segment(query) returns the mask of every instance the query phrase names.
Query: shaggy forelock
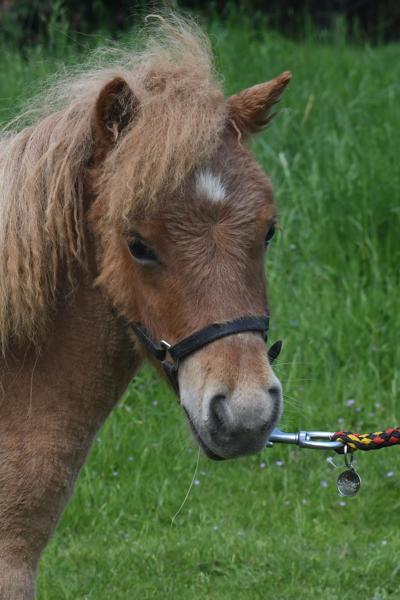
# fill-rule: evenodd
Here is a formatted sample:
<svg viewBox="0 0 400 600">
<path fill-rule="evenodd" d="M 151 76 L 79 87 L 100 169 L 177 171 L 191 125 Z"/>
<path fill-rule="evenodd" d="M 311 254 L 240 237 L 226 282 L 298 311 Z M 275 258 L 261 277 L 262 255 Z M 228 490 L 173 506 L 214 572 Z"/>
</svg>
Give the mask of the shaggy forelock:
<svg viewBox="0 0 400 600">
<path fill-rule="evenodd" d="M 225 106 L 221 89 L 215 78 L 207 39 L 194 25 L 175 17 L 169 20 L 159 19 L 157 29 L 153 28 L 144 49 L 140 51 L 106 51 L 95 53 L 98 64 L 67 77 L 63 74 L 22 116 L 6 128 L 0 141 L 0 345 L 4 349 L 11 338 L 35 340 L 43 329 L 48 315 L 56 300 L 61 264 L 70 281 L 73 265 L 85 263 L 84 182 L 85 170 L 94 151 L 91 121 L 97 97 L 104 85 L 115 77 L 121 77 L 129 84 L 140 104 L 138 113 L 127 131 L 123 132 L 99 169 L 96 185 L 101 211 L 111 225 L 123 222 L 135 211 L 153 207 L 164 198 L 176 191 L 199 164 L 210 156 L 218 144 L 226 119 Z M 11 129 L 20 123 L 26 123 L 27 119 L 32 123 L 17 134 Z"/>
</svg>

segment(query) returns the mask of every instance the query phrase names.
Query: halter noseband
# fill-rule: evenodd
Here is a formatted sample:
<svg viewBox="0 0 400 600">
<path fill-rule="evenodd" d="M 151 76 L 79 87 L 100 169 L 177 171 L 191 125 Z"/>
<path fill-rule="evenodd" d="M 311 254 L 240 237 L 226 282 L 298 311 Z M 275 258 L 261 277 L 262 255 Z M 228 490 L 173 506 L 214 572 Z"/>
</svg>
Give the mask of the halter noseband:
<svg viewBox="0 0 400 600">
<path fill-rule="evenodd" d="M 179 395 L 178 373 L 179 363 L 182 359 L 205 346 L 221 338 L 231 335 L 243 332 L 260 332 L 266 341 L 269 325 L 269 317 L 265 315 L 258 317 L 242 317 L 228 322 L 211 324 L 190 335 L 173 345 L 163 340 L 158 343 L 154 342 L 149 333 L 140 323 L 133 323 L 132 328 L 135 334 L 139 339 L 146 350 L 156 358 L 161 363 L 166 374 L 174 390 Z M 271 362 L 277 357 L 280 351 L 282 343 L 280 341 L 273 344 L 268 353 Z M 167 361 L 167 353 L 172 358 L 174 362 Z"/>
</svg>

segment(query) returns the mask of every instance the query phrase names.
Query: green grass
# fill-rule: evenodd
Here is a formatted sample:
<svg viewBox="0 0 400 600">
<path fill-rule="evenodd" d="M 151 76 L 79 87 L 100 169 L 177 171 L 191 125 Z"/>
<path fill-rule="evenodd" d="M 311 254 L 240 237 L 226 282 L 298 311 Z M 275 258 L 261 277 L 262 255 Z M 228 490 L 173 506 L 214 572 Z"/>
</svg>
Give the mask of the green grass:
<svg viewBox="0 0 400 600">
<path fill-rule="evenodd" d="M 398 448 L 357 456 L 363 483 L 359 496 L 341 503 L 334 486 L 339 471 L 327 463 L 325 453 L 276 446 L 259 455 L 225 463 L 214 463 L 200 456 L 196 480 L 188 499 L 173 524 L 171 519 L 182 503 L 193 476 L 198 456 L 174 397 L 146 368 L 131 386 L 98 437 L 59 528 L 40 565 L 39 600 L 88 599 L 239 599 L 312 600 L 330 596 L 350 600 L 358 593 L 366 600 L 384 600 L 397 597 L 400 590 L 398 521 L 400 481 Z M 276 191 L 282 229 L 269 253 L 267 265 L 270 301 L 273 314 L 271 339 L 283 338 L 285 346 L 276 368 L 284 386 L 286 402 L 282 426 L 292 430 L 301 428 L 369 430 L 399 424 L 400 374 L 400 296 L 399 292 L 400 254 L 399 85 L 400 44 L 377 48 L 319 44 L 311 39 L 297 44 L 269 32 L 252 31 L 248 24 L 230 23 L 229 27 L 215 23 L 209 26 L 228 93 L 290 69 L 294 76 L 278 118 L 254 144 L 257 157 L 272 177 Z M 1 116 L 10 116 L 18 103 L 35 91 L 43 77 L 55 69 L 65 55 L 68 63 L 79 60 L 79 50 L 68 41 L 62 53 L 45 54 L 39 47 L 26 62 L 13 52 L 2 53 L 0 73 Z"/>
</svg>

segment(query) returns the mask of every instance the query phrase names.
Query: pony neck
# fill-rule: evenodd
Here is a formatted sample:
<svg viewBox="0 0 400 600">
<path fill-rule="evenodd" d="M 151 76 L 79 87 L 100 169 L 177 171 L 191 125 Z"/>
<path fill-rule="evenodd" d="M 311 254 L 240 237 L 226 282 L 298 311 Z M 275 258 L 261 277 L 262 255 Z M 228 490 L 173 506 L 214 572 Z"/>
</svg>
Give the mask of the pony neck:
<svg viewBox="0 0 400 600">
<path fill-rule="evenodd" d="M 10 352 L 0 360 L 0 437 L 5 459 L 0 462 L 0 568 L 0 593 L 2 589 L 1 563 L 14 564 L 26 556 L 30 557 L 29 565 L 24 566 L 33 573 L 40 554 L 46 544 L 73 489 L 74 483 L 96 433 L 130 381 L 140 363 L 140 358 L 134 351 L 132 342 L 128 337 L 126 323 L 115 315 L 100 291 L 93 286 L 93 277 L 82 274 L 73 298 L 60 306 L 48 331 L 47 338 L 40 352 L 31 350 L 15 354 Z"/>
</svg>

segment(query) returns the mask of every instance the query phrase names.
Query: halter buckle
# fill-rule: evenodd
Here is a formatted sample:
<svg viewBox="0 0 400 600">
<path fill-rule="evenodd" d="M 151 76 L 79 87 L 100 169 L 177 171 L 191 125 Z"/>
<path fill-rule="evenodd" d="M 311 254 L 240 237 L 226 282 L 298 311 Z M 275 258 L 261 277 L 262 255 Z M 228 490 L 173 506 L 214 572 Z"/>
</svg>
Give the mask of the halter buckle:
<svg viewBox="0 0 400 600">
<path fill-rule="evenodd" d="M 160 347 L 166 350 L 167 351 L 173 346 L 165 340 L 161 340 L 159 343 Z"/>
</svg>

